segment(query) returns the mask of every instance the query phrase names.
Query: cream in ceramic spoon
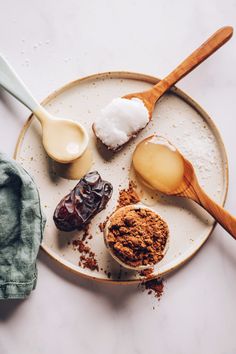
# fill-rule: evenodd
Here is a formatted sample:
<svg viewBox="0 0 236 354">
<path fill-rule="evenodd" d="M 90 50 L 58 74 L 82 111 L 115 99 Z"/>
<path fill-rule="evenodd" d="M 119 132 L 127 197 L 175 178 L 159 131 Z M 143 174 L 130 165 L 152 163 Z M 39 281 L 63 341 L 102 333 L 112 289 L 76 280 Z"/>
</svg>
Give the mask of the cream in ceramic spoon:
<svg viewBox="0 0 236 354">
<path fill-rule="evenodd" d="M 75 121 L 67 119 L 57 118 L 45 110 L 36 100 L 32 95 L 7 61 L 0 54 L 0 86 L 6 90 L 32 111 L 42 125 L 42 137 L 43 145 L 48 155 L 54 160 L 61 163 L 69 163 L 77 159 L 83 154 L 87 147 L 89 138 L 85 129 L 82 125 Z"/>
<path fill-rule="evenodd" d="M 137 175 L 145 185 L 152 189 L 157 190 L 166 194 L 185 197 L 191 199 L 197 203 L 210 213 L 221 225 L 226 230 L 236 239 L 236 218 L 231 215 L 207 195 L 200 186 L 197 180 L 192 164 L 167 140 L 158 136 L 152 136 L 145 139 L 138 144 L 133 154 L 133 165 Z"/>
</svg>

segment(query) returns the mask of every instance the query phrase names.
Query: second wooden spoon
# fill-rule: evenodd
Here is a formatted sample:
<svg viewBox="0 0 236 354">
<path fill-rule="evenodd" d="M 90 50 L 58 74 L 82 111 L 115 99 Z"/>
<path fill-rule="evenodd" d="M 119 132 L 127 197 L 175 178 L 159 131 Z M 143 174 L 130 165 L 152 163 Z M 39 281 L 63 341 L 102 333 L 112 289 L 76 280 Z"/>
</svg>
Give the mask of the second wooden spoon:
<svg viewBox="0 0 236 354">
<path fill-rule="evenodd" d="M 170 142 L 163 138 L 158 136 L 152 136 L 145 139 L 137 145 L 133 155 L 133 165 L 135 170 L 143 183 L 150 188 L 164 193 L 168 195 L 179 196 L 188 198 L 196 202 L 212 215 L 214 219 L 218 221 L 227 232 L 236 239 L 236 218 L 231 215 L 207 195 L 199 185 L 194 169 L 192 165 Z"/>
<path fill-rule="evenodd" d="M 149 112 L 149 118 L 151 119 L 152 115 L 155 105 L 158 100 L 168 89 L 174 85 L 180 80 L 211 55 L 232 37 L 233 33 L 233 29 L 230 25 L 219 29 L 209 38 L 197 49 L 189 56 L 175 69 L 168 75 L 149 90 L 142 92 L 128 94 L 123 97 L 128 99 L 137 98 L 141 99 L 144 103 Z"/>
</svg>

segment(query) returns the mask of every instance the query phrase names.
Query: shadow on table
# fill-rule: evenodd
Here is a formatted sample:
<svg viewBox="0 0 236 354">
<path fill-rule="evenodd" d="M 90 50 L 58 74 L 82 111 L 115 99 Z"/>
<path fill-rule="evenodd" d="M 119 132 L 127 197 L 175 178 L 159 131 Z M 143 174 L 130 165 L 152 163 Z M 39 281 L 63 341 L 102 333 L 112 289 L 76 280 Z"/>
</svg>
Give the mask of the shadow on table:
<svg viewBox="0 0 236 354">
<path fill-rule="evenodd" d="M 11 317 L 14 313 L 21 305 L 26 300 L 24 299 L 2 299 L 4 300 L 0 300 L 0 322 L 3 322 Z"/>
<path fill-rule="evenodd" d="M 50 258 L 45 252 L 41 251 L 39 255 L 39 260 L 55 273 L 55 274 L 74 285 L 74 286 L 82 288 L 90 292 L 96 293 L 96 296 L 101 297 L 109 302 L 110 306 L 117 309 L 121 308 L 125 308 L 125 304 L 129 302 L 131 297 L 136 295 L 139 291 L 137 283 L 128 285 L 106 283 L 84 278 L 68 270 Z"/>
</svg>

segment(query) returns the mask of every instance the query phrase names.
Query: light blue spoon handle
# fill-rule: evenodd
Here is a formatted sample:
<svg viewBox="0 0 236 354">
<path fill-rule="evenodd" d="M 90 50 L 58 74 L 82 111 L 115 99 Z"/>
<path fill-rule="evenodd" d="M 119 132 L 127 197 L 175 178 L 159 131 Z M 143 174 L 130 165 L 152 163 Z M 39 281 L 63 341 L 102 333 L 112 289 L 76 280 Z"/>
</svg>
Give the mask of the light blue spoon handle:
<svg viewBox="0 0 236 354">
<path fill-rule="evenodd" d="M 37 101 L 32 95 L 21 79 L 19 77 L 11 66 L 7 61 L 1 54 L 0 56 L 0 86 L 10 93 L 12 95 L 27 107 L 33 112 L 40 110 L 41 106 L 40 105 Z"/>
</svg>

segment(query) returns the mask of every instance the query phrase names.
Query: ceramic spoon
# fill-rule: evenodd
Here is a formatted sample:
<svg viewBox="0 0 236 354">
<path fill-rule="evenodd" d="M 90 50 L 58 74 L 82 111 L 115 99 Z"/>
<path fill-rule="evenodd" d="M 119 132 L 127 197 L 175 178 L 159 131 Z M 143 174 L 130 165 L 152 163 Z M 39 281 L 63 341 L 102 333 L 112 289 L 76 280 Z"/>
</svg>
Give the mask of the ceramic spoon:
<svg viewBox="0 0 236 354">
<path fill-rule="evenodd" d="M 7 61 L 0 55 L 0 86 L 6 90 L 32 111 L 42 125 L 42 137 L 43 145 L 48 155 L 54 160 L 61 163 L 69 163 L 81 156 L 87 147 L 89 138 L 87 133 L 83 126 L 77 122 L 67 119 L 58 118 L 52 115 L 41 106 L 32 95 Z"/>
<path fill-rule="evenodd" d="M 146 185 L 152 189 L 158 189 L 159 191 L 169 195 L 185 197 L 194 201 L 204 208 L 230 235 L 236 239 L 236 218 L 233 216 L 209 197 L 200 186 L 197 179 L 193 166 L 172 144 L 162 137 L 153 136 L 144 140 L 138 144 L 133 155 L 133 162 L 134 168 L 137 174 Z M 148 144 L 160 144 L 165 145 L 169 152 L 164 150 L 164 148 L 158 152 L 153 149 L 148 155 L 148 162 L 146 159 L 146 165 L 140 164 L 144 157 L 140 156 L 143 152 L 148 153 Z M 163 160 L 161 156 L 164 152 L 166 156 L 172 156 L 168 163 L 159 167 L 154 165 L 159 158 Z M 145 171 L 149 166 L 152 167 L 152 172 L 149 176 Z M 174 176 L 175 179 L 174 184 L 169 183 Z M 173 171 L 173 166 L 175 166 L 175 171 Z"/>
<path fill-rule="evenodd" d="M 149 90 L 142 92 L 128 94 L 123 97 L 128 99 L 137 98 L 141 99 L 144 103 L 149 112 L 149 118 L 151 119 L 154 108 L 156 103 L 159 99 L 168 89 L 174 85 L 181 79 L 206 59 L 225 43 L 232 37 L 233 33 L 233 27 L 227 26 L 223 27 L 217 31 L 206 41 L 188 57 L 175 69 L 168 75 Z"/>
</svg>

